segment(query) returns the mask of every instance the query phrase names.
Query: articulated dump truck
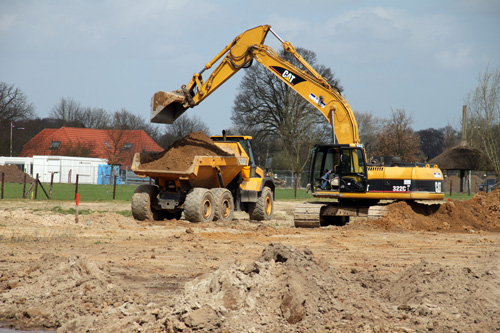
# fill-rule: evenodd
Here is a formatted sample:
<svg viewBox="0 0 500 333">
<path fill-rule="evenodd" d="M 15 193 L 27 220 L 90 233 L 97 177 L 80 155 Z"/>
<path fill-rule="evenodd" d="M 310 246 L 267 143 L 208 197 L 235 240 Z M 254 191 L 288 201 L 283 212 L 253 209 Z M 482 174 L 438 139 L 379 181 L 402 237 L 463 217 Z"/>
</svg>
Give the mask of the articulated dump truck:
<svg viewBox="0 0 500 333">
<path fill-rule="evenodd" d="M 271 177 L 265 176 L 262 169 L 255 166 L 249 136 L 214 136 L 209 138 L 201 132 L 195 132 L 178 141 L 163 153 L 136 153 L 133 160 L 132 169 L 138 176 L 148 176 L 154 180 L 154 185 L 139 185 L 132 198 L 132 212 L 135 219 L 142 220 L 180 219 L 183 212 L 185 219 L 192 222 L 231 221 L 234 211 L 244 211 L 248 213 L 251 220 L 268 220 L 272 219 L 275 186 Z"/>
</svg>

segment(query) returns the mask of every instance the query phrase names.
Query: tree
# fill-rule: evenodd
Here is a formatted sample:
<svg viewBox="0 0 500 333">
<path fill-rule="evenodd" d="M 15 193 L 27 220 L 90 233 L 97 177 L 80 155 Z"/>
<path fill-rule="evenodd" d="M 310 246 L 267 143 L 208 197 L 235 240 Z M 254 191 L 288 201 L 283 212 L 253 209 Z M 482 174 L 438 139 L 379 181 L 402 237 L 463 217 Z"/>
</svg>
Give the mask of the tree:
<svg viewBox="0 0 500 333">
<path fill-rule="evenodd" d="M 111 117 L 109 113 L 105 110 L 101 108 L 93 108 L 87 107 L 82 109 L 80 120 L 81 125 L 86 128 L 101 129 L 105 129 L 110 127 L 111 121 Z"/>
<path fill-rule="evenodd" d="M 500 67 L 493 70 L 486 69 L 485 71 L 480 73 L 477 80 L 477 86 L 468 93 L 467 100 L 467 104 L 470 115 L 468 123 L 468 130 L 471 140 L 472 145 L 484 151 L 494 165 L 496 174 L 500 174 L 500 79 Z"/>
<path fill-rule="evenodd" d="M 94 147 L 91 145 L 78 141 L 75 143 L 71 141 L 69 141 L 67 145 L 65 147 L 61 152 L 54 151 L 54 154 L 65 156 L 84 157 L 94 157 L 93 153 Z"/>
<path fill-rule="evenodd" d="M 319 111 L 263 66 L 253 66 L 248 69 L 239 86 L 239 91 L 234 100 L 231 118 L 233 126 L 241 133 L 253 132 L 254 136 L 254 146 L 266 147 L 270 145 L 279 148 L 283 151 L 290 169 L 296 174 L 300 174 L 306 165 L 310 150 L 314 144 L 331 140 L 331 129 L 324 117 Z M 297 52 L 301 54 L 304 59 L 337 90 L 342 91 L 342 88 L 330 69 L 317 63 L 315 52 L 297 47 Z M 279 55 L 295 65 L 302 68 L 298 61 L 289 54 L 282 50 Z"/>
<path fill-rule="evenodd" d="M 208 125 L 195 115 L 191 117 L 185 113 L 177 119 L 173 124 L 167 126 L 164 133 L 161 137 L 158 144 L 164 148 L 168 147 L 172 144 L 177 140 L 184 137 L 189 134 L 195 132 L 203 131 L 207 136 L 210 136 L 210 131 Z"/>
<path fill-rule="evenodd" d="M 399 109 L 395 110 L 392 110 L 392 116 L 386 122 L 381 133 L 377 133 L 377 139 L 378 155 L 386 155 L 399 156 L 403 162 L 413 162 L 417 160 L 420 152 L 419 146 L 420 138 L 411 128 L 412 122 L 411 116 L 407 115 L 405 109 Z"/>
<path fill-rule="evenodd" d="M 461 135 L 457 130 L 450 125 L 447 125 L 447 126 L 443 128 L 444 132 L 443 149 L 444 150 L 454 147 L 460 143 Z"/>
<path fill-rule="evenodd" d="M 13 85 L 10 85 L 4 82 L 0 82 L 0 156 L 9 156 L 10 152 L 10 146 L 12 141 L 13 155 L 14 157 L 21 151 L 22 145 L 27 141 L 23 141 L 28 131 L 18 131 L 14 129 L 13 135 L 13 139 L 11 142 L 11 123 L 12 121 L 17 128 L 25 126 L 22 123 L 35 117 L 35 113 L 33 104 L 29 102 L 26 96 L 21 90 Z"/>
<path fill-rule="evenodd" d="M 146 132 L 152 139 L 158 142 L 161 136 L 159 132 L 158 126 L 147 123 L 144 118 L 134 114 L 123 108 L 114 112 L 111 117 L 112 118 L 111 122 L 112 124 L 109 128 L 116 130 L 120 129 L 123 130 L 127 129 L 132 130 L 142 130 Z"/>
<path fill-rule="evenodd" d="M 355 116 L 358 126 L 358 130 L 360 141 L 365 147 L 368 160 L 372 155 L 373 152 L 377 151 L 376 142 L 377 144 L 377 134 L 381 127 L 382 127 L 383 121 L 382 119 L 375 116 L 372 111 L 364 113 L 356 111 L 354 111 Z"/>
<path fill-rule="evenodd" d="M 445 128 L 437 129 L 431 128 L 421 130 L 416 133 L 420 136 L 420 148 L 426 159 L 429 160 L 437 156 L 443 152 L 443 148 L 445 137 Z"/>
<path fill-rule="evenodd" d="M 34 117 L 35 115 L 34 107 L 32 103 L 29 103 L 27 98 L 21 90 L 13 85 L 10 85 L 4 82 L 0 82 L 0 123 L 15 121 L 22 119 L 29 119 Z"/>
<path fill-rule="evenodd" d="M 81 122 L 83 110 L 79 102 L 70 97 L 62 97 L 58 103 L 53 108 L 50 112 L 49 116 L 60 121 L 60 126 L 77 127 L 83 127 Z"/>
</svg>

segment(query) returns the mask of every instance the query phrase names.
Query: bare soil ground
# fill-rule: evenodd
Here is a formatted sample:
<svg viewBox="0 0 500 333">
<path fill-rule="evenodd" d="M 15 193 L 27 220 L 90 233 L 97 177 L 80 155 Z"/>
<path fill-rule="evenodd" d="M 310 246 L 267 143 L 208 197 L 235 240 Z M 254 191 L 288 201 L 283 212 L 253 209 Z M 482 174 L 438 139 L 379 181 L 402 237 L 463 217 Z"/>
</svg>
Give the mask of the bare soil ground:
<svg viewBox="0 0 500 333">
<path fill-rule="evenodd" d="M 187 332 L 195 331 L 258 332 L 331 332 L 495 331 L 500 329 L 500 194 L 498 190 L 486 195 L 478 195 L 466 202 L 450 202 L 425 209 L 412 207 L 404 203 L 391 204 L 388 216 L 378 220 L 355 220 L 343 227 L 334 226 L 317 229 L 293 229 L 294 202 L 277 201 L 273 220 L 265 223 L 249 221 L 247 214 L 238 212 L 231 223 L 190 223 L 186 221 L 138 222 L 115 212 L 131 209 L 128 203 L 80 203 L 80 209 L 91 209 L 94 213 L 80 217 L 76 224 L 74 215 L 56 213 L 51 207 L 74 208 L 73 203 L 0 200 L 0 323 L 25 328 L 40 328 L 62 332 Z"/>
</svg>

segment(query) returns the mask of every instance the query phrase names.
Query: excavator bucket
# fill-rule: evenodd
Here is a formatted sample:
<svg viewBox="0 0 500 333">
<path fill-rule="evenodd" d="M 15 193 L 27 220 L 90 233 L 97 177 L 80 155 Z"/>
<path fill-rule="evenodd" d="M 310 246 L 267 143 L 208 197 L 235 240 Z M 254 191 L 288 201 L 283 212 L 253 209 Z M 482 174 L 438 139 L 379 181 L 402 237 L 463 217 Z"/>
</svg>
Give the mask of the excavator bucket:
<svg viewBox="0 0 500 333">
<path fill-rule="evenodd" d="M 187 110 L 189 104 L 187 103 L 184 95 L 180 89 L 175 91 L 167 92 L 160 91 L 155 93 L 151 101 L 151 116 L 150 120 L 154 123 L 162 123 L 171 124 Z"/>
</svg>

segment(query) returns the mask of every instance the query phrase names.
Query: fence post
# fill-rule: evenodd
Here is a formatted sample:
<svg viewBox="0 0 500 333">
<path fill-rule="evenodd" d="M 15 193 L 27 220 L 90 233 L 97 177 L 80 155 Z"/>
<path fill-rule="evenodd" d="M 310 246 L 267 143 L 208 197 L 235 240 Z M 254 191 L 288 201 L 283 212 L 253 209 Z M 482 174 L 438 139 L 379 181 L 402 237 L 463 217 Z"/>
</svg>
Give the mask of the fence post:
<svg viewBox="0 0 500 333">
<path fill-rule="evenodd" d="M 5 198 L 4 197 L 4 178 L 5 174 L 6 173 L 2 172 L 1 179 L 1 199 Z"/>
<path fill-rule="evenodd" d="M 24 176 L 23 185 L 23 193 L 22 198 L 25 199 L 26 197 L 26 181 L 27 175 L 25 172 Z"/>
<path fill-rule="evenodd" d="M 37 172 L 36 177 L 35 184 L 35 188 L 34 199 L 37 200 L 37 195 L 38 185 L 39 179 L 39 175 Z"/>
<path fill-rule="evenodd" d="M 51 199 L 53 190 L 53 184 L 54 174 L 52 171 L 51 176 L 50 188 L 49 193 L 49 199 Z"/>
<path fill-rule="evenodd" d="M 76 177 L 75 193 L 75 199 L 77 198 L 78 192 L 78 186 L 79 178 L 79 174 L 77 174 Z"/>
</svg>

